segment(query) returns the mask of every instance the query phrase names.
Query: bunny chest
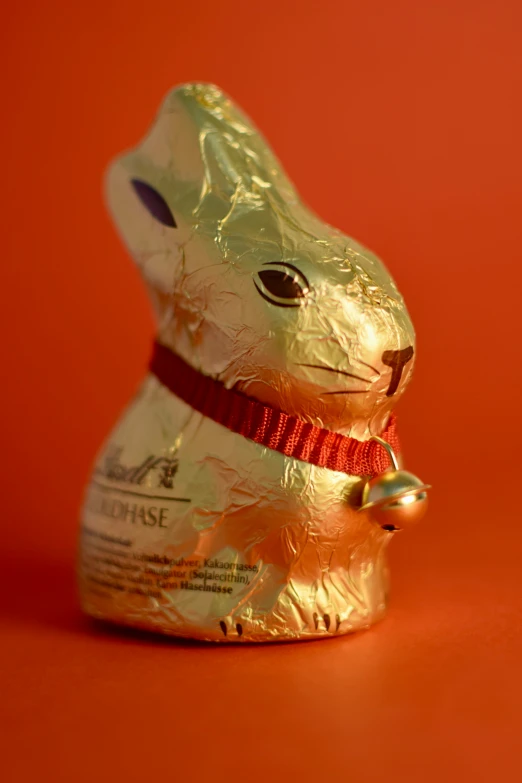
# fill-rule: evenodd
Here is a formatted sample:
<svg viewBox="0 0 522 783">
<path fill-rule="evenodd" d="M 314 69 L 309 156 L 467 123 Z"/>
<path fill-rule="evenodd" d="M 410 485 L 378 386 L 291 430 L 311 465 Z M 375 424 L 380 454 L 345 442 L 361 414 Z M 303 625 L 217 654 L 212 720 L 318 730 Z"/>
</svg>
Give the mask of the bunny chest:
<svg viewBox="0 0 522 783">
<path fill-rule="evenodd" d="M 305 578 L 306 571 L 347 566 L 354 554 L 374 537 L 373 527 L 350 504 L 350 495 L 359 478 L 301 462 L 269 449 L 229 430 L 199 413 L 173 395 L 152 376 L 148 376 L 137 396 L 111 435 L 99 458 L 86 505 L 87 523 L 97 524 L 112 535 L 131 535 L 139 551 L 160 551 L 173 557 L 192 558 L 203 564 L 210 558 L 251 564 L 267 564 Z"/>
</svg>

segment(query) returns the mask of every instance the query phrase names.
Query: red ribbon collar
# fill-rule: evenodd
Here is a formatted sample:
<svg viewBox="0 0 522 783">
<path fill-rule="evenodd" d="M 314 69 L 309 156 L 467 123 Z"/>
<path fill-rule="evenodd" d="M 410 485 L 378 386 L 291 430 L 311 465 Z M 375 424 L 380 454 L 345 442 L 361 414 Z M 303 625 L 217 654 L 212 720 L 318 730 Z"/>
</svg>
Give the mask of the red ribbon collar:
<svg viewBox="0 0 522 783">
<path fill-rule="evenodd" d="M 391 465 L 386 449 L 373 440 L 362 441 L 316 426 L 264 404 L 238 391 L 226 388 L 223 383 L 199 372 L 164 345 L 155 342 L 149 369 L 164 386 L 194 409 L 229 429 L 262 445 L 286 455 L 315 465 L 357 476 L 373 477 L 382 473 Z M 387 428 L 379 436 L 387 441 L 396 453 L 400 451 L 395 415 L 391 414 Z"/>
</svg>

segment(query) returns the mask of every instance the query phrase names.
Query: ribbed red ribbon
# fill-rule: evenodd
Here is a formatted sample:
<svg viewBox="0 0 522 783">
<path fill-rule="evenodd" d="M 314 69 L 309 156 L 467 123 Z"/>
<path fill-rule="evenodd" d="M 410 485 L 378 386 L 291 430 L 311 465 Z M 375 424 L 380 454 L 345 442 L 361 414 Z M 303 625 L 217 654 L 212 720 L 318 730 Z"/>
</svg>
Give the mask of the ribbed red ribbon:
<svg viewBox="0 0 522 783">
<path fill-rule="evenodd" d="M 264 404 L 238 391 L 226 388 L 223 383 L 199 372 L 164 345 L 155 342 L 149 369 L 164 386 L 194 409 L 231 430 L 262 445 L 291 457 L 319 466 L 357 476 L 377 476 L 390 466 L 390 459 L 385 449 L 375 441 L 361 441 L 314 425 Z M 396 418 L 392 413 L 385 431 L 379 435 L 388 442 L 397 454 L 401 449 L 396 429 Z"/>
</svg>

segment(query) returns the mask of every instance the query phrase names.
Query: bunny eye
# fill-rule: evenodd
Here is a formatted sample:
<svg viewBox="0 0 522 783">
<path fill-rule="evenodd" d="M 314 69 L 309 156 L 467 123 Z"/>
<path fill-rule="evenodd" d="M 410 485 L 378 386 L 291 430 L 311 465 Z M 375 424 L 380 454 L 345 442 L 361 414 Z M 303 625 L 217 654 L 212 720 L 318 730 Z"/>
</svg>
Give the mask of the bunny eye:
<svg viewBox="0 0 522 783">
<path fill-rule="evenodd" d="M 299 307 L 310 290 L 308 281 L 304 275 L 298 268 L 291 264 L 283 262 L 268 262 L 267 266 L 271 266 L 273 268 L 260 270 L 257 274 L 259 284 L 254 280 L 256 288 L 262 297 L 273 305 L 284 307 Z"/>
<path fill-rule="evenodd" d="M 153 217 L 161 223 L 169 227 L 177 227 L 174 217 L 165 199 L 161 196 L 159 192 L 145 182 L 137 179 L 132 179 L 131 184 L 134 190 L 141 202 Z"/>
</svg>

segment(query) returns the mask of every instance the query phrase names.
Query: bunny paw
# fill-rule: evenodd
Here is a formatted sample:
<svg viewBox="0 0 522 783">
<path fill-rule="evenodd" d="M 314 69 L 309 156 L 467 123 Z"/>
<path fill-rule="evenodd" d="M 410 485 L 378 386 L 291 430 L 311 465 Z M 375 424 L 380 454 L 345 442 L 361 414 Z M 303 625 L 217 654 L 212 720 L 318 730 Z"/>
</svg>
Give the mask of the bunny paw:
<svg viewBox="0 0 522 783">
<path fill-rule="evenodd" d="M 240 622 L 233 622 L 231 621 L 228 625 L 223 619 L 219 623 L 220 628 L 222 633 L 225 638 L 232 636 L 241 638 L 243 634 L 243 624 Z"/>
<path fill-rule="evenodd" d="M 259 636 L 262 625 L 257 628 L 253 627 L 251 622 L 246 618 L 240 618 L 228 616 L 218 621 L 219 635 L 223 640 L 232 641 L 248 640 Z M 314 612 L 312 616 L 310 624 L 307 631 L 303 629 L 302 636 L 328 635 L 340 632 L 343 621 L 349 618 L 343 617 L 338 613 L 322 613 Z M 282 636 L 286 636 L 283 632 Z M 291 636 L 295 634 L 287 634 Z"/>
<path fill-rule="evenodd" d="M 321 616 L 315 611 L 313 615 L 314 626 L 316 631 L 319 631 L 325 628 L 327 632 L 334 633 L 338 632 L 342 621 L 339 614 L 331 615 L 327 613 Z"/>
</svg>

